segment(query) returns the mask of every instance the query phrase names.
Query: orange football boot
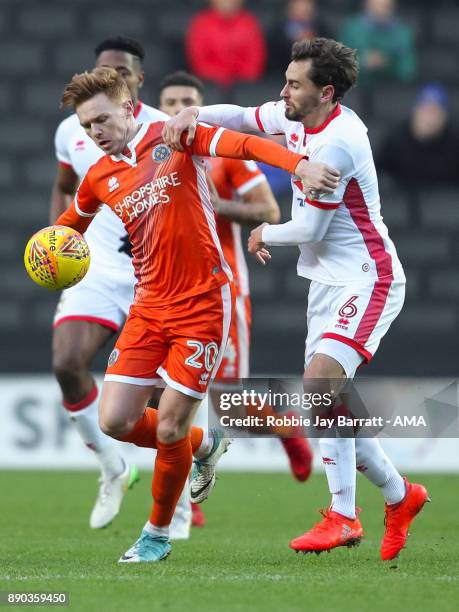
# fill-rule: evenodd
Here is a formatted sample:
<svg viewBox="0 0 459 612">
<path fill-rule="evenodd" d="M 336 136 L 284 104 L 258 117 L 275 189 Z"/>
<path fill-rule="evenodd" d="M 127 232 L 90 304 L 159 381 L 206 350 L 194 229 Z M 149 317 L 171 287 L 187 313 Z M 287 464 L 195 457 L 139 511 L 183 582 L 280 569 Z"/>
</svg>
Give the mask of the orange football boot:
<svg viewBox="0 0 459 612">
<path fill-rule="evenodd" d="M 191 502 L 192 519 L 192 523 L 191 523 L 193 527 L 204 527 L 206 524 L 206 519 L 204 514 L 199 504 Z"/>
<path fill-rule="evenodd" d="M 424 486 L 415 483 L 411 483 L 405 478 L 406 495 L 399 503 L 390 505 L 385 504 L 385 533 L 381 545 L 381 560 L 390 560 L 396 558 L 405 545 L 408 535 L 408 530 L 412 522 L 416 516 L 422 509 L 425 503 L 431 501 Z"/>
<path fill-rule="evenodd" d="M 363 535 L 363 529 L 358 517 L 351 519 L 329 509 L 320 511 L 324 518 L 321 522 L 316 524 L 313 528 L 301 536 L 292 540 L 289 546 L 297 552 L 310 553 L 315 552 L 317 555 L 324 551 L 329 551 L 334 548 L 342 546 L 352 547 L 359 544 Z M 357 513 L 361 510 L 357 508 Z"/>
</svg>

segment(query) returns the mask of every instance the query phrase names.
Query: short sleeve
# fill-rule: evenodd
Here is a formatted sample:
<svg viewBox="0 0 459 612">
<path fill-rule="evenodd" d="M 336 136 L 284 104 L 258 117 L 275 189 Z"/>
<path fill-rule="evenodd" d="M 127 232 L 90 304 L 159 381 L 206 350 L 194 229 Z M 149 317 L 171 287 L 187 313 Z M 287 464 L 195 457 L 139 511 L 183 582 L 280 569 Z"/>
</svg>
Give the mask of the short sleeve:
<svg viewBox="0 0 459 612">
<path fill-rule="evenodd" d="M 243 196 L 245 194 L 257 185 L 266 180 L 265 176 L 254 161 L 236 160 L 229 160 L 225 160 L 231 185 L 233 189 L 239 196 Z"/>
<path fill-rule="evenodd" d="M 62 121 L 56 131 L 54 140 L 55 148 L 55 153 L 56 157 L 59 162 L 68 166 L 73 167 L 70 155 L 68 148 L 68 140 L 67 120 Z"/>
<path fill-rule="evenodd" d="M 101 204 L 100 199 L 95 194 L 91 186 L 89 178 L 87 174 L 79 186 L 74 199 L 75 209 L 79 216 L 84 217 L 92 217 L 96 215 Z"/>
</svg>

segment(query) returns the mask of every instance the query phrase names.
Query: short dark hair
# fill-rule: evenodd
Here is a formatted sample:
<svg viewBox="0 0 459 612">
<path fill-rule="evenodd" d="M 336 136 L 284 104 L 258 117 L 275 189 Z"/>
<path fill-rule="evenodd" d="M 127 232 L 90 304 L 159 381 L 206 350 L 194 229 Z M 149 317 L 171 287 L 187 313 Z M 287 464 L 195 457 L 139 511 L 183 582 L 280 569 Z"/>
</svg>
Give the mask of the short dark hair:
<svg viewBox="0 0 459 612">
<path fill-rule="evenodd" d="M 161 82 L 159 86 L 159 94 L 166 88 L 172 86 L 183 86 L 192 87 L 196 89 L 204 97 L 204 86 L 201 80 L 186 71 L 181 70 L 170 74 L 165 77 Z"/>
<path fill-rule="evenodd" d="M 335 90 L 333 101 L 340 101 L 346 92 L 356 85 L 359 69 L 355 48 L 354 50 L 332 39 L 322 38 L 315 38 L 310 40 L 299 41 L 293 44 L 291 57 L 292 61 L 311 60 L 311 66 L 308 77 L 316 86 L 334 85 Z"/>
<path fill-rule="evenodd" d="M 142 44 L 135 39 L 123 36 L 111 36 L 99 43 L 95 48 L 96 59 L 103 51 L 110 50 L 119 50 L 130 54 L 136 57 L 141 63 L 145 56 L 145 51 Z"/>
</svg>

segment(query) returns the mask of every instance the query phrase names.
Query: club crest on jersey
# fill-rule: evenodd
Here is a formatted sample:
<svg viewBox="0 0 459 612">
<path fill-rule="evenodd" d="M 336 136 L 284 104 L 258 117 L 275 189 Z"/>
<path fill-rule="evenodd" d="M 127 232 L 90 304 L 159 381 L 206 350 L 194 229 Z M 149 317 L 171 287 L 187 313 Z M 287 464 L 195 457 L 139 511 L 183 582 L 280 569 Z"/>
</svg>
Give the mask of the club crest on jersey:
<svg viewBox="0 0 459 612">
<path fill-rule="evenodd" d="M 167 145 L 163 144 L 159 144 L 154 147 L 152 153 L 152 158 L 154 162 L 158 163 L 162 163 L 168 159 L 172 153 L 170 149 Z"/>
<path fill-rule="evenodd" d="M 83 151 L 85 148 L 85 141 L 83 140 L 78 140 L 75 145 L 75 151 Z"/>
<path fill-rule="evenodd" d="M 114 365 L 118 359 L 120 353 L 119 349 L 114 348 L 110 354 L 108 361 L 108 365 L 109 367 Z"/>
<path fill-rule="evenodd" d="M 113 176 L 109 179 L 108 180 L 108 188 L 110 193 L 119 188 L 119 184 L 118 179 L 114 176 Z"/>
</svg>

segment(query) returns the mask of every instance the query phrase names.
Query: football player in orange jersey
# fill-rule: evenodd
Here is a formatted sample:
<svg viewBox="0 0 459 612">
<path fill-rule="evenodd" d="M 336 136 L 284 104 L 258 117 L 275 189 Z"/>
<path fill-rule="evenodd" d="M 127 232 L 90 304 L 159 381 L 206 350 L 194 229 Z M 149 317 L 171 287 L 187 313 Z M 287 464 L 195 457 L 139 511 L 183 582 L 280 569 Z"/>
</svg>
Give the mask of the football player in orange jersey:
<svg viewBox="0 0 459 612">
<path fill-rule="evenodd" d="M 99 492 L 89 520 L 90 528 L 103 528 L 110 524 L 117 515 L 127 488 L 138 479 L 138 469 L 123 458 L 113 440 L 101 432 L 98 423 L 99 391 L 90 369 L 96 355 L 116 332 L 120 330 L 129 310 L 134 294 L 135 279 L 126 232 L 122 222 L 105 207 L 85 235 L 91 254 L 91 269 L 82 282 L 61 294 L 53 322 L 53 369 L 63 395 L 63 406 L 80 437 L 99 462 L 101 470 Z M 55 136 L 57 170 L 50 200 L 50 223 L 54 221 L 67 207 L 88 170 L 104 153 L 88 136 L 80 124 L 76 114 L 71 114 L 59 124 Z M 138 99 L 144 82 L 143 61 L 145 53 L 140 41 L 124 36 L 112 36 L 101 41 L 95 48 L 96 66 L 113 67 L 127 83 L 135 108 L 134 115 L 138 123 L 163 120 L 168 116 Z M 171 527 L 171 539 L 185 539 L 189 537 L 191 521 L 191 507 L 187 492 L 180 498 Z"/>
<path fill-rule="evenodd" d="M 170 554 L 169 527 L 174 510 L 188 476 L 194 453 L 196 481 L 203 499 L 215 483 L 215 465 L 230 443 L 218 430 L 206 432 L 191 424 L 195 412 L 221 362 L 228 335 L 232 308 L 231 271 L 222 253 L 209 194 L 203 157 L 217 156 L 260 160 L 284 169 L 309 183 L 311 165 L 301 156 L 271 142 L 220 128 L 197 127 L 193 144 L 188 146 L 183 138 L 184 152 L 173 152 L 162 140 L 163 122 L 136 124 L 130 91 L 124 81 L 112 68 L 97 68 L 93 72 L 75 75 L 64 90 L 63 105 L 75 109 L 83 129 L 106 154 L 86 174 L 70 206 L 56 221 L 84 233 L 104 202 L 124 223 L 132 245 L 133 263 L 137 280 L 134 302 L 123 330 L 109 359 L 100 405 L 100 426 L 105 433 L 117 439 L 158 450 L 152 484 L 153 504 L 151 515 L 135 544 L 121 557 L 120 562 L 160 561 Z M 167 383 L 157 410 L 144 408 L 160 378 Z M 208 480 L 202 487 L 202 473 L 208 474 Z"/>
<path fill-rule="evenodd" d="M 249 292 L 248 270 L 241 241 L 241 225 L 251 225 L 267 222 L 271 224 L 280 222 L 280 211 L 265 175 L 261 172 L 255 162 L 224 158 L 208 158 L 207 161 L 211 186 L 215 187 L 211 192 L 212 202 L 217 215 L 217 230 L 224 255 L 232 270 L 236 293 L 236 306 L 230 330 L 229 337 L 223 360 L 214 380 L 224 383 L 231 380 L 249 378 L 249 366 L 251 307 Z M 204 87 L 202 82 L 194 76 L 184 71 L 178 71 L 165 77 L 159 87 L 159 109 L 172 117 L 188 106 L 202 106 L 204 101 Z M 300 481 L 305 481 L 310 475 L 312 464 L 312 452 L 306 440 L 302 437 L 293 437 L 290 431 L 287 437 L 279 436 L 288 456 L 294 477 Z M 204 517 L 197 504 L 193 504 L 193 524 L 201 525 Z"/>
</svg>

